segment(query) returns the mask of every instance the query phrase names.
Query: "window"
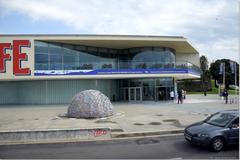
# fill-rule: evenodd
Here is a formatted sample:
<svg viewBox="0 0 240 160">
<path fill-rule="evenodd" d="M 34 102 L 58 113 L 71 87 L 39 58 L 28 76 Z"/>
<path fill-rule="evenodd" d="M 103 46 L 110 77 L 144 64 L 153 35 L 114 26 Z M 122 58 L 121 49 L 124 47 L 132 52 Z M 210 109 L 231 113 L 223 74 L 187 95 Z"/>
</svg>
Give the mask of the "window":
<svg viewBox="0 0 240 160">
<path fill-rule="evenodd" d="M 35 41 L 35 70 L 72 70 L 105 69 L 150 69 L 173 68 L 175 65 L 175 55 L 173 50 L 167 48 L 157 47 L 139 47 L 127 49 L 120 49 L 102 48 L 90 46 L 74 45 L 68 44 L 47 42 L 39 41 Z"/>
<path fill-rule="evenodd" d="M 39 41 L 36 41 L 35 44 L 35 52 L 38 53 L 48 53 L 48 43 Z"/>
<path fill-rule="evenodd" d="M 238 128 L 239 126 L 239 118 L 238 118 L 233 121 L 231 126 L 233 127 L 231 128 Z"/>
<path fill-rule="evenodd" d="M 175 57 L 174 53 L 173 53 L 168 50 L 164 50 L 161 48 L 154 47 L 153 51 L 151 47 L 146 47 L 148 48 L 144 48 L 143 51 L 140 52 L 135 55 L 132 59 L 132 63 L 134 66 L 134 68 L 140 68 L 144 69 L 147 68 L 155 69 L 166 68 L 170 68 L 174 67 L 175 61 Z M 144 64 L 146 65 L 143 65 Z"/>
<path fill-rule="evenodd" d="M 219 113 L 215 114 L 206 120 L 206 124 L 207 123 L 218 126 L 222 126 L 222 127 L 224 126 L 232 120 L 233 120 L 234 116 L 230 114 L 224 113 Z"/>
<path fill-rule="evenodd" d="M 62 70 L 62 56 L 57 54 L 53 54 L 49 56 L 50 60 L 50 68 L 48 69 L 53 70 Z"/>
</svg>

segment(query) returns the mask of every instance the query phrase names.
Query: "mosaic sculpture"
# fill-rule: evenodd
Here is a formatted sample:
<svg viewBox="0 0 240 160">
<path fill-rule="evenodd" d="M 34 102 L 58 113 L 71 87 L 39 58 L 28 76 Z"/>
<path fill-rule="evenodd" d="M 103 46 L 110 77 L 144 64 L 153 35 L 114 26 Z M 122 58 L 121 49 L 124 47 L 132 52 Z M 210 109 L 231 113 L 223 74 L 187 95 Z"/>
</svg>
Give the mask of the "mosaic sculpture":
<svg viewBox="0 0 240 160">
<path fill-rule="evenodd" d="M 113 106 L 110 101 L 108 97 L 103 94 L 99 91 L 95 90 L 86 90 L 76 94 L 73 98 L 70 105 L 69 104 L 67 115 L 68 117 L 77 118 L 98 118 L 105 117 L 113 115 Z"/>
</svg>

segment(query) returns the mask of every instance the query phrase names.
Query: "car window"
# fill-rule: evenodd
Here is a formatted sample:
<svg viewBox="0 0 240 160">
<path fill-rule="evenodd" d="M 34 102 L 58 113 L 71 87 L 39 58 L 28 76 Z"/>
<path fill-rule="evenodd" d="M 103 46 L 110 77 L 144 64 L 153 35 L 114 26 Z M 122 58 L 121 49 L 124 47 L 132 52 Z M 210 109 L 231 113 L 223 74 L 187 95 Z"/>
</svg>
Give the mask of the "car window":
<svg viewBox="0 0 240 160">
<path fill-rule="evenodd" d="M 232 127 L 234 128 L 238 128 L 239 126 L 239 118 L 235 119 L 232 123 Z"/>
<path fill-rule="evenodd" d="M 232 120 L 235 116 L 231 115 L 232 114 L 222 113 L 218 113 L 216 114 L 215 114 L 208 119 L 207 118 L 206 123 L 213 124 L 211 125 L 221 126 L 223 127 L 224 126 Z"/>
</svg>

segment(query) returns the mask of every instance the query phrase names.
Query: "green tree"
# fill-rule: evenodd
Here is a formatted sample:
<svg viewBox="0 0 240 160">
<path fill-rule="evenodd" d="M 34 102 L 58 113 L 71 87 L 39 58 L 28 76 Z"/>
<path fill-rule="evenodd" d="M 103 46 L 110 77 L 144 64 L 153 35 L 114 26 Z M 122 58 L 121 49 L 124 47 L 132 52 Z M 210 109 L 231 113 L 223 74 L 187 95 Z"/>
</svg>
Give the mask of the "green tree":
<svg viewBox="0 0 240 160">
<path fill-rule="evenodd" d="M 200 67 L 203 72 L 207 71 L 208 69 L 208 61 L 206 57 L 207 56 L 201 56 L 200 59 Z"/>
<path fill-rule="evenodd" d="M 205 91 L 207 90 L 208 83 L 211 87 L 211 75 L 209 70 L 208 69 L 208 60 L 206 56 L 201 56 L 200 59 L 200 68 L 202 71 L 201 77 L 202 85 L 202 90 Z"/>
<path fill-rule="evenodd" d="M 216 81 L 219 83 L 223 83 L 223 75 L 218 73 L 220 72 L 220 65 L 222 62 L 225 63 L 225 80 L 226 88 L 229 89 L 229 85 L 234 85 L 235 83 L 235 77 L 234 73 L 232 73 L 230 65 L 231 60 L 227 59 L 222 59 L 218 60 L 214 61 L 216 62 L 211 63 L 210 68 L 210 72 L 212 76 L 216 83 Z M 236 72 L 237 74 L 237 84 L 239 87 L 239 65 L 237 62 L 237 68 L 236 66 L 237 72 Z"/>
</svg>

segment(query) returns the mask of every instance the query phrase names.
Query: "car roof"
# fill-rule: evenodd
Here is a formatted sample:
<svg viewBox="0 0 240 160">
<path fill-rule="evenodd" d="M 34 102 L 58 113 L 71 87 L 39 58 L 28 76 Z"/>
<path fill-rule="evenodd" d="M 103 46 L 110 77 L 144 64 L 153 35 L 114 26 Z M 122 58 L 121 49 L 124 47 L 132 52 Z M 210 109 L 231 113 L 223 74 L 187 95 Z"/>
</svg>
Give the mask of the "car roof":
<svg viewBox="0 0 240 160">
<path fill-rule="evenodd" d="M 237 109 L 234 109 L 230 110 L 226 110 L 218 112 L 220 113 L 225 113 L 230 114 L 235 116 L 239 116 L 239 110 Z"/>
</svg>

